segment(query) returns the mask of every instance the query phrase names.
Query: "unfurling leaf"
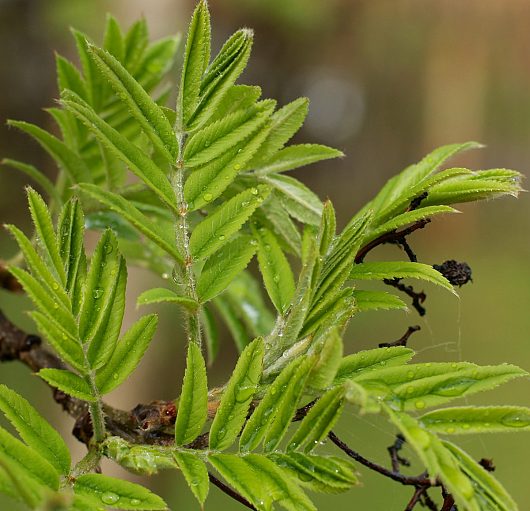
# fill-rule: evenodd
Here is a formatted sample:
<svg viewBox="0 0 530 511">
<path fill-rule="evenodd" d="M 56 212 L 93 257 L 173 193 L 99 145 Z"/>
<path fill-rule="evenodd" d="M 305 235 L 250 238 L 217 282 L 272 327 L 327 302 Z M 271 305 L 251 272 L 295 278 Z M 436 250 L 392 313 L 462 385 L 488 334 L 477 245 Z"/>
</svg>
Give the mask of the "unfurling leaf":
<svg viewBox="0 0 530 511">
<path fill-rule="evenodd" d="M 195 343 L 190 343 L 188 347 L 188 351 L 186 368 L 181 395 L 179 399 L 177 418 L 175 424 L 175 441 L 176 445 L 184 445 L 193 441 L 201 432 L 203 426 L 207 419 L 208 403 L 208 392 L 205 362 L 200 349 Z"/>
</svg>

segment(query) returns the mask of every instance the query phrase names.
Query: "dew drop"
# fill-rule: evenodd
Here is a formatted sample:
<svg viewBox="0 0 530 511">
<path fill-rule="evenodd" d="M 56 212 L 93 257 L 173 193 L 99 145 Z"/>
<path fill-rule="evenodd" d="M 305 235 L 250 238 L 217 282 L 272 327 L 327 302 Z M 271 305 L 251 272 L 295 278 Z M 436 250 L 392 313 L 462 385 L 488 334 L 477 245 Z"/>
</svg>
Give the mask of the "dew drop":
<svg viewBox="0 0 530 511">
<path fill-rule="evenodd" d="M 246 207 L 251 203 L 248 201 L 244 201 L 241 203 L 242 207 Z"/>
<path fill-rule="evenodd" d="M 106 243 L 104 248 L 105 254 L 109 255 L 110 254 L 112 253 L 114 248 L 112 244 L 113 243 Z"/>
<path fill-rule="evenodd" d="M 93 298 L 95 299 L 99 299 L 103 294 L 103 289 L 99 287 L 96 287 L 93 291 Z"/>
<path fill-rule="evenodd" d="M 502 418 L 501 421 L 502 424 L 508 427 L 514 427 L 516 428 L 528 426 L 530 423 L 530 417 L 526 416 L 526 417 L 521 416 L 521 414 L 517 413 L 509 413 Z"/>
<path fill-rule="evenodd" d="M 424 409 L 426 405 L 424 401 L 420 400 L 419 400 L 415 402 L 415 407 L 418 409 Z"/>
<path fill-rule="evenodd" d="M 104 492 L 101 496 L 101 501 L 105 504 L 111 505 L 117 503 L 120 499 L 119 495 L 116 494 L 112 492 Z"/>
<path fill-rule="evenodd" d="M 222 241 L 223 240 L 225 239 L 225 235 L 219 235 L 218 239 Z"/>
<path fill-rule="evenodd" d="M 409 371 L 408 373 L 407 371 L 407 377 L 408 379 L 412 379 L 414 377 L 414 373 L 413 371 Z"/>
<path fill-rule="evenodd" d="M 142 503 L 141 502 L 139 499 L 138 499 L 131 499 L 130 503 L 132 503 L 130 504 L 136 506 Z"/>
<path fill-rule="evenodd" d="M 279 275 L 275 275 L 273 278 L 273 280 L 276 284 L 277 283 L 281 280 L 280 279 Z"/>
<path fill-rule="evenodd" d="M 448 427 L 446 430 L 447 433 L 450 434 L 456 433 L 455 432 L 455 428 L 453 427 Z"/>
<path fill-rule="evenodd" d="M 207 202 L 211 201 L 213 199 L 213 195 L 210 193 L 206 193 L 203 195 L 203 199 Z"/>
<path fill-rule="evenodd" d="M 115 372 L 112 376 L 114 380 L 117 380 L 118 378 L 118 374 L 116 373 Z"/>
<path fill-rule="evenodd" d="M 265 246 L 265 250 L 267 251 L 271 251 L 271 247 L 272 249 L 271 245 L 267 244 Z"/>
<path fill-rule="evenodd" d="M 251 189 L 251 193 L 254 195 L 258 195 L 258 189 L 254 187 L 254 188 Z"/>
<path fill-rule="evenodd" d="M 234 166 L 234 170 L 239 170 L 241 167 L 241 165 L 239 164 L 235 164 Z"/>
<path fill-rule="evenodd" d="M 57 283 L 53 283 L 52 288 L 54 289 L 52 290 L 57 290 L 59 287 Z"/>
</svg>

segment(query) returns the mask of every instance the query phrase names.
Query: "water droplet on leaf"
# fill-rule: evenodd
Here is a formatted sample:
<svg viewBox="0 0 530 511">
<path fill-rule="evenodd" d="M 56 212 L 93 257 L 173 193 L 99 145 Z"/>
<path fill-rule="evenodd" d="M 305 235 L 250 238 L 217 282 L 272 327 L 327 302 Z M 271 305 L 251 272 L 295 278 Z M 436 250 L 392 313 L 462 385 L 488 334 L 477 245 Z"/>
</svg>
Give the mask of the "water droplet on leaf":
<svg viewBox="0 0 530 511">
<path fill-rule="evenodd" d="M 101 500 L 104 504 L 108 504 L 110 505 L 114 504 L 118 502 L 120 498 L 119 495 L 116 494 L 112 492 L 104 492 L 101 496 Z"/>
</svg>

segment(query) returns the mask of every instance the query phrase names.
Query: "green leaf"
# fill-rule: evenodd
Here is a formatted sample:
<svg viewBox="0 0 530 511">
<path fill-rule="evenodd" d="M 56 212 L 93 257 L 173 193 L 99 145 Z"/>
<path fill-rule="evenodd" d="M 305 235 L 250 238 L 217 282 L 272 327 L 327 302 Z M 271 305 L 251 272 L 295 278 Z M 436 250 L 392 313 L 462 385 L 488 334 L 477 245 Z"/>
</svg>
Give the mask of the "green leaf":
<svg viewBox="0 0 530 511">
<path fill-rule="evenodd" d="M 123 336 L 118 343 L 109 361 L 96 373 L 96 384 L 102 394 L 108 393 L 123 383 L 136 368 L 142 359 L 145 352 L 149 346 L 157 327 L 158 319 L 154 313 L 143 317 L 136 321 Z"/>
<path fill-rule="evenodd" d="M 6 453 L 3 453 L 0 449 L 0 469 L 2 472 L 2 477 L 5 478 L 1 483 L 2 493 L 5 493 L 15 499 L 21 500 L 31 509 L 37 509 L 42 502 L 45 494 L 48 493 L 46 486 L 37 481 L 30 473 L 21 466 Z"/>
<path fill-rule="evenodd" d="M 236 305 L 227 300 L 225 294 L 214 298 L 213 302 L 221 317 L 229 331 L 239 353 L 249 344 L 251 338 L 240 315 Z"/>
<path fill-rule="evenodd" d="M 264 336 L 270 333 L 274 326 L 275 319 L 266 304 L 262 291 L 261 284 L 257 279 L 253 277 L 249 271 L 245 270 L 236 277 L 232 283 L 223 294 L 223 298 L 226 298 L 234 308 L 237 314 L 253 337 Z"/>
<path fill-rule="evenodd" d="M 216 108 L 210 119 L 210 122 L 225 118 L 226 116 L 239 110 L 245 110 L 249 109 L 257 102 L 260 97 L 262 92 L 260 86 L 238 85 L 232 85 L 226 92 Z"/>
<path fill-rule="evenodd" d="M 337 493 L 349 490 L 353 485 L 357 484 L 357 480 L 353 464 L 346 460 L 332 456 L 318 456 L 292 452 L 288 454 L 273 454 L 270 456 L 277 465 L 286 470 L 297 478 L 300 485 L 307 487 L 313 491 L 327 493 Z"/>
<path fill-rule="evenodd" d="M 151 158 L 130 141 L 98 116 L 91 108 L 79 98 L 70 93 L 65 93 L 62 101 L 65 107 L 75 115 L 93 132 L 97 139 L 117 157 L 127 165 L 133 173 L 137 176 L 161 198 L 173 211 L 177 213 L 175 194 L 164 172 L 153 162 Z"/>
<path fill-rule="evenodd" d="M 429 476 L 433 481 L 439 478 L 453 496 L 458 506 L 470 511 L 480 511 L 481 507 L 476 500 L 473 485 L 460 469 L 456 460 L 435 435 L 422 428 L 414 418 L 404 413 L 394 411 L 386 407 L 387 412 L 392 422 L 398 427 L 408 443 L 413 448 L 427 470 Z"/>
<path fill-rule="evenodd" d="M 528 374 L 516 366 L 505 364 L 497 366 L 477 366 L 470 368 L 422 378 L 413 380 L 393 388 L 393 395 L 399 402 L 403 410 L 420 410 L 424 408 L 439 405 L 455 399 L 493 388 L 514 378 Z M 418 378 L 417 374 L 412 378 Z"/>
<path fill-rule="evenodd" d="M 56 68 L 59 92 L 65 89 L 71 90 L 86 100 L 87 98 L 87 91 L 85 82 L 76 66 L 65 58 L 58 54 L 56 54 Z"/>
<path fill-rule="evenodd" d="M 39 331 L 46 339 L 63 360 L 72 366 L 82 374 L 86 374 L 88 369 L 86 365 L 84 352 L 78 338 L 53 319 L 53 315 L 46 315 L 38 311 L 34 311 L 29 314 L 35 322 Z"/>
<path fill-rule="evenodd" d="M 233 373 L 223 393 L 218 410 L 212 424 L 209 437 L 210 449 L 215 450 L 223 450 L 229 448 L 237 437 L 246 419 L 247 413 L 261 376 L 264 345 L 262 338 L 258 338 L 249 344 L 240 356 Z"/>
<path fill-rule="evenodd" d="M 342 338 L 337 328 L 332 328 L 323 343 L 318 354 L 318 358 L 313 368 L 309 378 L 309 385 L 314 389 L 326 389 L 332 385 L 343 358 L 343 343 Z"/>
<path fill-rule="evenodd" d="M 447 279 L 431 266 L 426 264 L 414 262 L 373 262 L 357 264 L 352 267 L 349 278 L 353 280 L 377 280 L 401 278 L 411 278 L 425 280 L 440 286 L 456 294 L 452 286 Z"/>
<path fill-rule="evenodd" d="M 107 52 L 94 46 L 89 46 L 89 54 L 100 70 L 114 89 L 119 99 L 124 102 L 132 116 L 136 119 L 155 147 L 171 162 L 175 161 L 178 151 L 176 136 L 171 125 L 161 109 L 142 87 L 120 63 L 117 59 Z"/>
<path fill-rule="evenodd" d="M 21 121 L 14 121 L 10 120 L 8 124 L 16 127 L 30 135 L 42 146 L 67 174 L 70 179 L 75 183 L 82 182 L 93 182 L 90 171 L 82 159 L 61 141 L 51 134 L 35 125 Z"/>
<path fill-rule="evenodd" d="M 455 458 L 461 470 L 471 482 L 475 491 L 476 496 L 480 503 L 480 511 L 515 511 L 518 509 L 517 505 L 502 485 L 489 473 L 462 450 L 452 443 L 443 441 L 443 445 Z"/>
<path fill-rule="evenodd" d="M 255 470 L 241 457 L 229 454 L 214 454 L 209 456 L 208 461 L 228 483 L 233 488 L 260 511 L 265 511 L 270 510 L 274 499 L 270 492 L 268 485 L 263 484 L 263 479 L 256 470 Z"/>
<path fill-rule="evenodd" d="M 119 334 L 123 317 L 125 300 L 126 270 L 125 261 L 119 253 L 116 239 L 112 231 L 107 230 L 100 239 L 93 254 L 87 278 L 79 319 L 79 334 L 83 343 L 88 343 L 88 351 L 87 356 L 92 368 L 97 369 L 106 363 L 114 350 Z"/>
<path fill-rule="evenodd" d="M 208 65 L 210 57 L 210 17 L 206 0 L 201 0 L 196 7 L 189 27 L 181 76 L 181 81 L 179 93 L 179 114 L 182 120 L 182 124 L 186 125 L 194 112 L 198 104 L 202 76 Z"/>
<path fill-rule="evenodd" d="M 357 310 L 362 312 L 372 310 L 378 310 L 382 309 L 387 310 L 393 310 L 398 309 L 403 310 L 407 310 L 407 306 L 405 302 L 398 297 L 388 292 L 360 290 L 354 290 L 354 297 Z"/>
<path fill-rule="evenodd" d="M 293 394 L 290 387 L 298 385 L 300 380 L 307 376 L 310 364 L 303 356 L 288 364 L 272 383 L 245 425 L 240 440 L 240 451 L 251 451 L 255 450 L 263 439 L 268 429 L 278 410 L 291 405 L 284 397 L 289 389 L 290 399 L 294 395 L 299 397 L 300 391 L 298 387 Z"/>
<path fill-rule="evenodd" d="M 530 408 L 515 406 L 488 406 L 482 407 L 467 406 L 463 407 L 446 408 L 427 413 L 418 419 L 421 424 L 432 431 L 443 434 L 469 434 L 525 431 L 530 429 Z"/>
<path fill-rule="evenodd" d="M 292 375 L 291 379 L 278 388 L 273 382 L 270 393 L 273 394 L 272 389 L 276 388 L 276 392 L 280 394 L 276 399 L 278 403 L 266 434 L 264 442 L 264 447 L 266 452 L 271 452 L 275 450 L 285 435 L 295 413 L 304 390 L 307 379 L 314 361 L 312 358 L 305 358 Z"/>
<path fill-rule="evenodd" d="M 201 83 L 199 103 L 193 117 L 188 120 L 188 129 L 195 129 L 199 127 L 215 113 L 217 106 L 245 68 L 250 54 L 252 44 L 253 34 L 251 30 L 247 29 L 238 30 L 232 37 L 230 37 L 206 71 Z"/>
<path fill-rule="evenodd" d="M 301 222 L 312 225 L 319 225 L 323 207 L 319 198 L 308 188 L 299 181 L 289 176 L 286 176 L 273 174 L 262 177 L 262 181 L 272 186 L 279 194 L 282 200 L 283 205 L 289 214 Z"/>
<path fill-rule="evenodd" d="M 488 177 L 481 179 L 481 172 L 480 171 L 467 178 L 446 180 L 431 187 L 425 205 L 438 204 L 450 204 L 458 202 L 465 202 L 482 200 L 504 195 L 508 195 L 517 196 L 521 190 L 519 174 L 508 181 L 492 179 Z"/>
<path fill-rule="evenodd" d="M 103 45 L 106 50 L 115 57 L 118 61 L 123 62 L 125 58 L 125 41 L 120 27 L 116 19 L 111 15 L 107 13 L 106 25 Z"/>
<path fill-rule="evenodd" d="M 95 497 L 101 501 L 103 505 L 111 506 L 114 508 L 128 510 L 167 510 L 167 505 L 161 498 L 142 486 L 131 482 L 99 474 L 85 474 L 76 478 L 74 485 L 74 490 L 76 494 L 91 497 Z"/>
<path fill-rule="evenodd" d="M 332 389 L 322 395 L 303 419 L 296 432 L 292 437 L 287 448 L 289 450 L 302 450 L 307 453 L 314 449 L 318 444 L 324 440 L 339 418 L 341 414 L 343 406 L 344 388 L 340 386 Z"/>
<path fill-rule="evenodd" d="M 370 206 L 375 212 L 379 216 L 386 219 L 396 216 L 396 212 L 400 210 L 404 210 L 411 200 L 411 189 L 414 196 L 420 195 L 424 189 L 427 189 L 427 178 L 436 172 L 445 161 L 454 155 L 466 150 L 483 147 L 475 142 L 467 142 L 469 143 L 447 145 L 437 148 L 419 162 L 406 168 L 403 172 L 391 179 L 387 183 L 372 202 Z"/>
<path fill-rule="evenodd" d="M 265 124 L 272 112 L 274 105 L 269 101 L 259 102 L 254 108 L 232 113 L 223 118 L 208 125 L 194 134 L 187 143 L 184 153 L 185 166 L 189 168 L 194 168 L 210 162 L 249 137 Z M 252 155 L 247 155 L 247 161 Z"/>
<path fill-rule="evenodd" d="M 341 151 L 319 144 L 298 144 L 289 146 L 279 151 L 267 161 L 261 167 L 257 168 L 256 173 L 261 176 L 284 172 L 324 160 L 345 156 Z"/>
<path fill-rule="evenodd" d="M 11 225 L 5 225 L 6 229 L 12 234 L 20 248 L 28 267 L 37 281 L 38 287 L 44 289 L 41 283 L 45 284 L 46 290 L 49 294 L 51 299 L 55 300 L 57 304 L 66 314 L 70 307 L 70 301 L 59 280 L 56 274 L 54 276 L 48 266 L 44 262 L 32 245 L 31 241 L 17 228 Z"/>
<path fill-rule="evenodd" d="M 256 241 L 250 236 L 243 235 L 236 238 L 225 245 L 206 260 L 197 283 L 197 292 L 200 302 L 204 303 L 210 300 L 215 296 L 220 293 L 232 282 L 236 275 L 245 269 L 256 252 Z"/>
<path fill-rule="evenodd" d="M 175 452 L 174 456 L 182 472 L 189 487 L 198 501 L 202 506 L 206 500 L 209 490 L 209 483 L 208 472 L 205 463 L 199 458 L 191 453 L 183 452 Z"/>
<path fill-rule="evenodd" d="M 435 205 L 433 206 L 421 207 L 417 209 L 403 213 L 392 218 L 376 228 L 370 231 L 363 241 L 364 244 L 386 233 L 415 222 L 419 220 L 432 217 L 432 216 L 444 213 L 458 213 L 459 211 L 449 206 L 440 205 Z"/>
<path fill-rule="evenodd" d="M 70 371 L 58 369 L 45 368 L 40 370 L 37 374 L 49 384 L 67 394 L 82 400 L 90 402 L 95 402 L 96 398 L 93 394 L 89 385 L 86 381 Z"/>
<path fill-rule="evenodd" d="M 272 232 L 265 227 L 261 227 L 253 230 L 258 243 L 258 260 L 259 266 L 267 291 L 272 302 L 280 314 L 284 314 L 291 304 L 295 290 L 295 286 L 294 277 L 291 268 L 287 259 L 280 247 L 276 238 Z"/>
<path fill-rule="evenodd" d="M 97 186 L 88 184 L 84 184 L 79 186 L 82 192 L 97 200 L 119 214 L 128 221 L 143 234 L 178 262 L 182 262 L 182 256 L 178 251 L 175 245 L 174 236 L 169 233 L 155 222 L 142 213 L 128 200 L 117 194 L 104 190 Z"/>
<path fill-rule="evenodd" d="M 166 288 L 154 288 L 141 293 L 137 300 L 137 306 L 164 302 L 175 303 L 180 305 L 192 311 L 196 310 L 199 304 L 192 299 L 178 295 L 174 292 Z"/>
<path fill-rule="evenodd" d="M 279 241 L 283 249 L 300 257 L 301 253 L 301 238 L 299 230 L 290 217 L 288 213 L 282 206 L 275 193 L 273 193 L 268 201 L 258 210 L 254 214 L 257 221 L 262 224 L 277 235 Z"/>
<path fill-rule="evenodd" d="M 143 86 L 146 91 L 151 91 L 158 85 L 164 76 L 172 67 L 174 63 L 175 54 L 180 44 L 181 38 L 180 34 L 175 34 L 177 35 L 164 38 L 157 41 L 148 47 L 145 52 L 142 60 L 135 75 L 138 82 Z"/>
<path fill-rule="evenodd" d="M 189 205 L 190 210 L 197 210 L 207 205 L 219 197 L 233 181 L 246 163 L 252 156 L 267 134 L 267 128 L 265 127 L 257 132 L 254 136 L 225 153 L 215 160 L 202 167 L 195 169 L 188 178 L 184 186 L 184 196 Z"/>
<path fill-rule="evenodd" d="M 297 485 L 295 480 L 284 470 L 279 467 L 272 461 L 265 456 L 256 454 L 249 454 L 244 457 L 245 462 L 258 474 L 262 482 L 268 489 L 268 493 L 273 496 L 275 502 L 289 511 L 316 511 L 316 508 L 301 489 Z"/>
<path fill-rule="evenodd" d="M 62 438 L 37 411 L 28 401 L 15 392 L 4 385 L 0 385 L 0 408 L 6 417 L 16 429 L 20 436 L 28 446 L 38 452 L 61 474 L 65 474 L 69 473 L 71 460 L 69 450 Z"/>
<path fill-rule="evenodd" d="M 45 174 L 33 166 L 16 160 L 5 158 L 0 161 L 0 164 L 14 168 L 24 173 L 40 185 L 45 192 L 59 205 L 61 205 L 62 201 L 60 196 L 51 180 L 47 178 Z"/>
<path fill-rule="evenodd" d="M 201 326 L 202 326 L 206 343 L 208 355 L 208 368 L 212 365 L 215 360 L 219 350 L 219 332 L 213 314 L 207 306 L 204 306 L 201 311 Z"/>
<path fill-rule="evenodd" d="M 344 357 L 341 363 L 334 381 L 338 383 L 357 376 L 361 374 L 368 373 L 368 379 L 370 376 L 370 372 L 384 367 L 401 366 L 410 360 L 414 355 L 414 351 L 409 348 L 398 346 L 400 347 L 392 347 L 378 348 L 370 350 L 360 351 L 357 353 Z M 413 372 L 411 379 L 415 376 Z M 411 371 L 407 367 L 406 371 Z"/>
<path fill-rule="evenodd" d="M 257 168 L 261 166 L 261 163 L 267 162 L 275 153 L 281 149 L 284 145 L 301 127 L 307 115 L 309 103 L 308 98 L 301 98 L 297 99 L 283 107 L 273 114 L 271 118 L 271 130 L 267 138 L 259 151 L 249 165 L 249 168 Z"/>
<path fill-rule="evenodd" d="M 70 296 L 72 307 L 72 312 L 77 315 L 79 310 L 82 298 L 82 289 L 86 272 L 86 258 L 84 250 L 84 218 L 80 203 L 77 199 L 71 198 L 62 209 L 59 218 L 57 228 L 57 236 L 59 240 L 59 248 L 66 275 L 66 289 Z"/>
<path fill-rule="evenodd" d="M 27 446 L 4 429 L 0 427 L 0 451 L 14 464 L 16 468 L 28 474 L 42 484 L 54 490 L 59 489 L 59 474 L 55 468 L 43 457 L 38 452 Z"/>
<path fill-rule="evenodd" d="M 243 191 L 220 206 L 215 211 L 196 226 L 190 238 L 190 250 L 193 258 L 198 259 L 206 258 L 227 243 L 230 239 L 241 227 L 269 194 L 271 190 L 265 186 L 260 186 Z"/>
<path fill-rule="evenodd" d="M 208 406 L 208 389 L 205 363 L 200 349 L 198 345 L 191 342 L 188 346 L 187 360 L 181 395 L 179 399 L 178 410 L 175 426 L 175 441 L 176 445 L 185 445 L 192 442 L 201 432 L 207 418 Z"/>
<path fill-rule="evenodd" d="M 60 258 L 58 241 L 55 235 L 54 229 L 50 213 L 46 204 L 42 198 L 35 190 L 28 188 L 27 191 L 29 208 L 33 222 L 35 226 L 37 235 L 51 266 L 54 270 L 60 282 L 65 283 L 66 278 L 61 257 Z"/>
<path fill-rule="evenodd" d="M 323 209 L 321 222 L 319 230 L 319 251 L 321 256 L 326 256 L 330 247 L 334 240 L 336 232 L 336 217 L 334 208 L 331 201 L 327 200 L 324 204 Z"/>
<path fill-rule="evenodd" d="M 69 332 L 75 332 L 77 327 L 74 319 L 71 313 L 64 305 L 59 302 L 39 283 L 37 279 L 32 276 L 26 271 L 16 267 L 8 267 L 8 271 L 17 279 L 22 286 L 24 290 L 43 314 L 48 315 L 52 313 L 55 320 L 59 323 Z"/>
</svg>

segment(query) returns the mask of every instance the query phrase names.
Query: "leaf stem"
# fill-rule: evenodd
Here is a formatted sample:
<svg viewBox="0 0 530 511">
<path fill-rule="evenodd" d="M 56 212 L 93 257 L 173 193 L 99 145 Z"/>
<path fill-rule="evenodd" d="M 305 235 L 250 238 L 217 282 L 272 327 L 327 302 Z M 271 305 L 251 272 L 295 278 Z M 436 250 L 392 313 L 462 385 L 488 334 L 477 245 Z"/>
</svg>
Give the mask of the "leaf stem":
<svg viewBox="0 0 530 511">
<path fill-rule="evenodd" d="M 96 402 L 89 402 L 89 409 L 93 430 L 93 439 L 96 443 L 100 443 L 105 439 L 106 435 L 105 421 L 101 398 L 99 391 L 95 383 L 95 378 L 93 374 L 90 374 L 87 378 L 93 394 L 96 398 Z"/>
<path fill-rule="evenodd" d="M 184 176 L 185 166 L 183 158 L 184 146 L 186 134 L 182 131 L 178 131 L 177 135 L 179 150 L 179 157 L 172 178 L 172 183 L 176 198 L 179 214 L 176 218 L 175 233 L 177 248 L 183 256 L 184 262 L 183 267 L 175 266 L 175 270 L 181 279 L 186 297 L 198 302 L 195 277 L 193 269 L 193 259 L 191 255 L 189 241 L 190 237 L 188 221 L 187 222 L 188 205 L 184 197 Z M 202 344 L 202 339 L 200 323 L 200 306 L 194 312 L 186 311 L 186 326 L 188 337 L 188 342 L 195 342 L 200 348 Z"/>
</svg>

